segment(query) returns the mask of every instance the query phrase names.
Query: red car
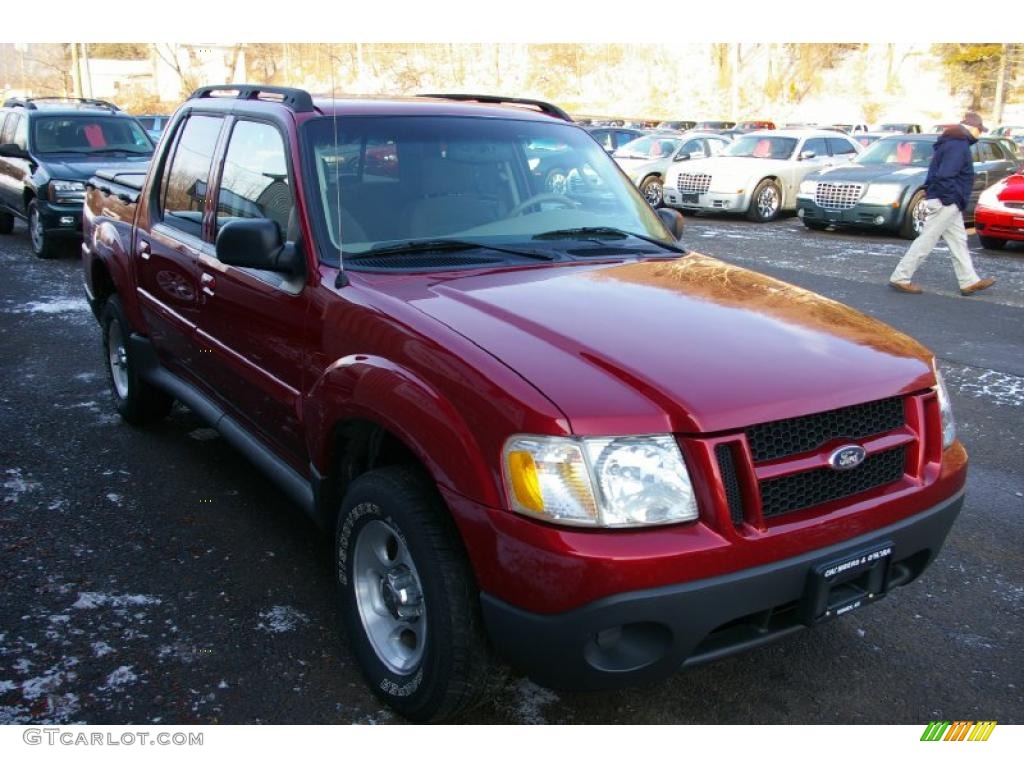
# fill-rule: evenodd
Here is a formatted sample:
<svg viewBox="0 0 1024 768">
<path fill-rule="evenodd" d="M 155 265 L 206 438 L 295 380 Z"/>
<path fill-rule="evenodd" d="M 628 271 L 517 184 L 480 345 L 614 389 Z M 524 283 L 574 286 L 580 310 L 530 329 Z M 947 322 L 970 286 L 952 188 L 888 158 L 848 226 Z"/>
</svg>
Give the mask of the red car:
<svg viewBox="0 0 1024 768">
<path fill-rule="evenodd" d="M 962 504 L 967 462 L 932 354 L 915 340 L 837 302 L 683 248 L 681 215 L 651 207 L 594 139 L 553 104 L 470 95 L 409 99 L 318 99 L 299 89 L 237 85 L 199 89 L 174 115 L 146 178 L 110 171 L 89 181 L 82 252 L 86 293 L 97 318 L 114 408 L 133 425 L 159 420 L 177 399 L 212 425 L 330 535 L 341 630 L 372 692 L 394 709 L 417 721 L 451 718 L 488 695 L 499 659 L 553 687 L 600 690 L 664 679 L 685 665 L 711 661 L 847 614 L 916 579 L 937 556 Z M 556 191 L 531 171 L 529 147 L 562 146 L 569 179 Z"/>
<path fill-rule="evenodd" d="M 982 246 L 988 249 L 1003 249 L 1008 241 L 1024 241 L 1024 174 L 1021 168 L 1017 174 L 1008 177 L 984 191 L 979 198 L 975 211 L 975 228 Z"/>
</svg>

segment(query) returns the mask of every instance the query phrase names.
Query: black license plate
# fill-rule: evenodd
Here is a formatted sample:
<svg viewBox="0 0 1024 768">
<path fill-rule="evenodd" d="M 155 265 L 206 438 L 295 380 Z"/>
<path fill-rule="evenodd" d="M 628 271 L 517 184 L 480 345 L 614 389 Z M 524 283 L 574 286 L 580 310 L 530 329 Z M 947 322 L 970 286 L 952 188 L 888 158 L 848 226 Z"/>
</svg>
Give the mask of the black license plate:
<svg viewBox="0 0 1024 768">
<path fill-rule="evenodd" d="M 844 615 L 884 596 L 888 588 L 890 564 L 893 547 L 892 542 L 883 542 L 868 548 L 852 552 L 848 555 L 816 565 L 809 571 L 803 603 L 803 615 L 805 623 L 814 624 Z"/>
<path fill-rule="evenodd" d="M 690 203 L 695 204 L 699 202 L 699 193 L 692 192 L 694 193 L 681 193 L 680 197 L 682 203 Z"/>
</svg>

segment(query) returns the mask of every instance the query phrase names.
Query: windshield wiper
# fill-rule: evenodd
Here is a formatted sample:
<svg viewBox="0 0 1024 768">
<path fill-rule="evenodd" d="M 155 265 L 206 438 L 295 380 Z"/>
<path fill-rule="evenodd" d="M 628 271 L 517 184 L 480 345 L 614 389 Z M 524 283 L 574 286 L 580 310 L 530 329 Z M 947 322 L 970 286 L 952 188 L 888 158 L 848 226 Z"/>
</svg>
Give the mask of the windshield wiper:
<svg viewBox="0 0 1024 768">
<path fill-rule="evenodd" d="M 489 250 L 544 261 L 550 261 L 554 259 L 553 255 L 541 252 L 508 248 L 469 241 L 453 239 L 423 239 L 375 246 L 366 251 L 347 256 L 348 261 L 356 261 L 390 255 L 398 255 L 422 252 L 445 252 L 476 249 Z"/>
<path fill-rule="evenodd" d="M 150 154 L 150 151 L 129 149 L 109 148 L 100 148 L 102 149 L 83 150 L 83 154 L 97 154 L 120 153 L 137 155 Z"/>
<path fill-rule="evenodd" d="M 565 239 L 623 239 L 630 237 L 639 239 L 677 253 L 686 253 L 685 249 L 655 238 L 611 227 L 579 227 L 548 231 L 534 236 L 534 240 L 548 239 L 552 240 Z"/>
</svg>

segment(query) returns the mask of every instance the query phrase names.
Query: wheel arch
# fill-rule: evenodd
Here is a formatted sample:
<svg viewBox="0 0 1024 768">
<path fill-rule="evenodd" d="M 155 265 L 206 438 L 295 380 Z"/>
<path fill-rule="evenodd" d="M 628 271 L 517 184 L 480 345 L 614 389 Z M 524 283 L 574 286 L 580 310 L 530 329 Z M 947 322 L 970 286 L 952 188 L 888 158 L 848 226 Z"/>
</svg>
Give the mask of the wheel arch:
<svg viewBox="0 0 1024 768">
<path fill-rule="evenodd" d="M 311 425 L 310 456 L 314 471 L 321 479 L 317 502 L 318 515 L 329 526 L 349 483 L 365 471 L 393 464 L 414 464 L 423 470 L 438 484 L 465 496 L 493 506 L 498 505 L 498 486 L 476 437 L 458 409 L 425 379 L 387 359 L 366 355 L 350 355 L 332 364 L 312 389 L 306 403 L 306 422 Z"/>
</svg>

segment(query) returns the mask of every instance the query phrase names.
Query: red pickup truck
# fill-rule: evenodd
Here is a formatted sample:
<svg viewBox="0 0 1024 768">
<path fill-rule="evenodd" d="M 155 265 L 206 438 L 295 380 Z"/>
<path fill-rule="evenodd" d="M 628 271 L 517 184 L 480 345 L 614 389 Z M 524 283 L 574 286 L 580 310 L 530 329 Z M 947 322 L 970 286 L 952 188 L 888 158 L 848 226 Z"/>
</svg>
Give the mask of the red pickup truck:
<svg viewBox="0 0 1024 768">
<path fill-rule="evenodd" d="M 393 99 L 315 99 L 297 89 L 232 85 L 199 89 L 173 116 L 146 176 L 110 171 L 91 179 L 85 204 L 83 258 L 86 292 L 98 321 L 116 409 L 131 424 L 158 419 L 178 400 L 204 418 L 333 535 L 341 625 L 376 696 L 417 721 L 450 718 L 480 700 L 504 662 L 555 688 L 601 689 L 662 679 L 680 668 L 753 647 L 867 605 L 919 576 L 937 554 L 961 507 L 967 462 L 932 355 L 909 337 L 836 302 L 683 248 L 681 216 L 651 208 L 591 136 L 550 103 L 467 95 Z M 528 148 L 540 142 L 566 147 L 566 183 L 552 192 L 532 170 Z"/>
</svg>

